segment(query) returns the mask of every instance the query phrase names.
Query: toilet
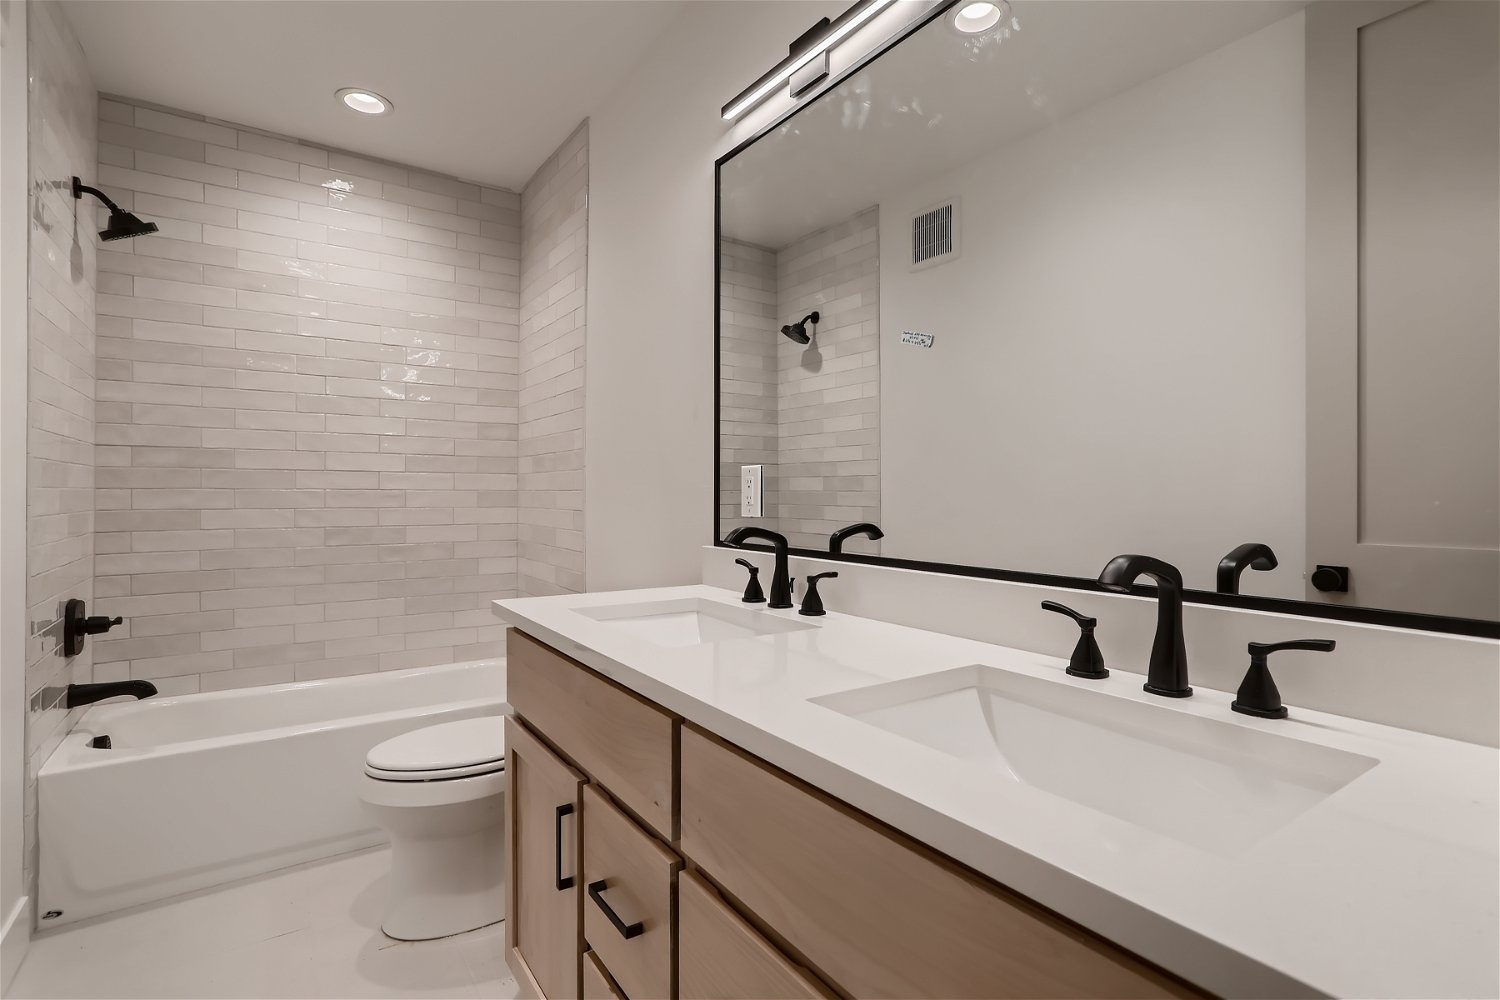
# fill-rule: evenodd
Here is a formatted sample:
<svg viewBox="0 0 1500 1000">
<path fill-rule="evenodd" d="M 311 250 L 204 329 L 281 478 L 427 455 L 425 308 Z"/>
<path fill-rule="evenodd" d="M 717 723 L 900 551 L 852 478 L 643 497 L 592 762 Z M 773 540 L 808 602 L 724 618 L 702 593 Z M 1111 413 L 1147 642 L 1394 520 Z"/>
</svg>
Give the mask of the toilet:
<svg viewBox="0 0 1500 1000">
<path fill-rule="evenodd" d="M 505 917 L 507 851 L 504 809 L 506 781 L 503 716 L 491 716 L 435 725 L 394 737 L 368 751 L 360 796 L 371 815 L 392 840 L 389 897 L 381 930 L 397 940 L 424 940 L 457 934 L 495 923 Z"/>
</svg>

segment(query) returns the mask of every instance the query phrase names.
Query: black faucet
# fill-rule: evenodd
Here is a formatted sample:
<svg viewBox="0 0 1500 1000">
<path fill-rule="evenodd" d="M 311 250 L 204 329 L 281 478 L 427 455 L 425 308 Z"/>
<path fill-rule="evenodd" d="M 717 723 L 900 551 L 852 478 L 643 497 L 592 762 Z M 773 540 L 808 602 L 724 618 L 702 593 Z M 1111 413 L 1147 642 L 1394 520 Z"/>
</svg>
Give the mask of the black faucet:
<svg viewBox="0 0 1500 1000">
<path fill-rule="evenodd" d="M 141 700 L 158 694 L 156 686 L 151 682 L 143 680 L 126 680 L 124 681 L 68 685 L 65 694 L 65 708 L 70 709 L 87 705 L 109 698 L 121 696 L 131 696 Z"/>
<path fill-rule="evenodd" d="M 784 609 L 793 607 L 788 565 L 788 539 L 780 533 L 756 526 L 742 526 L 731 531 L 724 539 L 726 544 L 735 547 L 743 547 L 743 542 L 750 539 L 758 539 L 771 542 L 774 547 L 774 567 L 770 590 L 768 607 L 774 609 Z"/>
<path fill-rule="evenodd" d="M 830 539 L 829 552 L 833 554 L 841 554 L 844 541 L 851 537 L 858 536 L 864 536 L 873 541 L 884 537 L 883 531 L 874 523 L 866 522 L 861 522 L 840 529 L 832 533 Z"/>
<path fill-rule="evenodd" d="M 818 588 L 818 581 L 827 578 L 837 578 L 839 574 L 835 570 L 808 576 L 802 605 L 799 611 L 799 615 L 810 616 L 824 616 L 826 612 Z"/>
<path fill-rule="evenodd" d="M 1278 719 L 1287 717 L 1288 711 L 1284 705 L 1278 688 L 1268 668 L 1268 658 L 1271 653 L 1283 650 L 1302 650 L 1324 652 L 1334 651 L 1336 644 L 1334 640 L 1294 640 L 1268 644 L 1249 642 L 1248 647 L 1251 663 L 1231 706 L 1235 712 L 1265 718 Z"/>
<path fill-rule="evenodd" d="M 1217 592 L 1221 594 L 1238 594 L 1240 576 L 1246 568 L 1262 571 L 1269 571 L 1278 567 L 1278 560 L 1271 548 L 1263 543 L 1245 543 L 1236 547 L 1222 558 L 1217 569 Z"/>
<path fill-rule="evenodd" d="M 1109 590 L 1125 593 L 1139 576 L 1149 576 L 1155 581 L 1158 601 L 1158 620 L 1144 691 L 1169 697 L 1187 697 L 1193 693 L 1188 681 L 1188 668 L 1182 618 L 1182 576 L 1177 568 L 1161 560 L 1139 554 L 1126 554 L 1115 557 L 1105 566 L 1098 579 L 1098 583 Z"/>
</svg>

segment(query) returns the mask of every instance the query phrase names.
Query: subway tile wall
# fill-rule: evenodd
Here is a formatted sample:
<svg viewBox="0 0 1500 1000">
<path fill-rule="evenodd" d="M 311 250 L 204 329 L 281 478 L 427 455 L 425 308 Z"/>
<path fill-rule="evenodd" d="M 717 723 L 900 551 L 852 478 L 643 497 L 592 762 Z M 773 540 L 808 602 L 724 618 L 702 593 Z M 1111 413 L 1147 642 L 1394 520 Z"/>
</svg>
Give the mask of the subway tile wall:
<svg viewBox="0 0 1500 1000">
<path fill-rule="evenodd" d="M 521 198 L 514 192 L 484 187 L 188 114 L 104 98 L 98 104 L 100 185 L 125 207 L 159 224 L 162 232 L 99 250 L 96 599 L 99 611 L 123 615 L 127 623 L 93 645 L 96 679 L 149 678 L 170 692 L 208 690 L 435 664 L 495 654 L 503 634 L 487 603 L 516 593 Z"/>
<path fill-rule="evenodd" d="M 832 531 L 854 522 L 879 520 L 879 289 L 878 206 L 773 251 L 725 238 L 720 242 L 720 525 L 722 532 L 752 522 L 784 533 L 794 547 L 826 549 Z M 739 472 L 743 464 L 765 464 L 765 518 L 747 520 L 739 515 Z M 812 344 L 802 346 L 780 335 L 780 327 L 817 310 L 821 315 Z M 879 543 L 861 539 L 850 542 L 852 552 L 879 553 Z"/>
<path fill-rule="evenodd" d="M 779 501 L 778 450 L 778 344 L 780 340 L 777 295 L 776 252 L 725 237 L 720 244 L 719 290 L 720 466 L 719 471 L 720 531 L 725 534 L 739 526 L 758 523 L 775 529 Z M 763 508 L 766 518 L 740 517 L 740 474 L 742 465 L 763 465 Z"/>
<path fill-rule="evenodd" d="M 28 359 L 29 363 L 27 471 L 27 690 L 24 884 L 32 885 L 36 870 L 36 774 L 81 712 L 62 707 L 65 685 L 92 681 L 92 649 L 70 659 L 61 656 L 61 613 L 65 600 L 78 597 L 92 604 L 94 597 L 95 309 L 97 270 L 94 202 L 76 202 L 70 193 L 72 175 L 92 185 L 96 171 L 95 109 L 97 98 L 82 51 L 58 2 L 35 2 L 28 6 L 29 85 L 28 114 L 30 194 Z"/>
<path fill-rule="evenodd" d="M 538 170 L 521 194 L 522 234 L 521 258 L 518 590 L 531 597 L 585 590 L 583 500 L 585 307 L 587 262 L 588 174 L 588 125 L 586 120 Z"/>
</svg>

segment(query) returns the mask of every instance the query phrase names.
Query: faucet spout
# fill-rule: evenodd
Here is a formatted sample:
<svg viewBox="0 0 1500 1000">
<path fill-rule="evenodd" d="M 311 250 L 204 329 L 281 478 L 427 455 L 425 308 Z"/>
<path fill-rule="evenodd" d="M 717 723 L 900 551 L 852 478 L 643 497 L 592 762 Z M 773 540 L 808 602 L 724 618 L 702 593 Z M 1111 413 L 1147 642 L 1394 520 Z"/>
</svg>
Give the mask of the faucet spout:
<svg viewBox="0 0 1500 1000">
<path fill-rule="evenodd" d="M 156 686 L 148 680 L 125 680 L 124 681 L 83 684 L 71 684 L 67 686 L 65 697 L 65 707 L 69 709 L 91 704 L 109 698 L 121 696 L 128 696 L 140 699 L 152 697 L 158 693 Z"/>
<path fill-rule="evenodd" d="M 1115 557 L 1105 566 L 1098 579 L 1099 584 L 1109 590 L 1126 593 L 1139 576 L 1147 576 L 1155 582 L 1158 602 L 1157 627 L 1148 668 L 1148 676 L 1144 688 L 1147 692 L 1168 697 L 1187 697 L 1193 693 L 1188 681 L 1188 667 L 1183 626 L 1182 575 L 1175 566 L 1149 556 L 1126 554 Z"/>
<path fill-rule="evenodd" d="M 830 540 L 829 552 L 833 554 L 841 554 L 843 544 L 848 538 L 856 536 L 863 536 L 872 540 L 878 540 L 884 537 L 883 531 L 874 523 L 866 522 L 860 522 L 840 529 L 832 533 Z"/>
<path fill-rule="evenodd" d="M 757 539 L 770 542 L 773 546 L 775 563 L 767 607 L 774 609 L 785 609 L 793 607 L 788 562 L 788 540 L 783 534 L 756 526 L 743 526 L 730 532 L 724 539 L 725 544 L 735 547 L 743 547 L 743 542 L 752 539 Z"/>
</svg>

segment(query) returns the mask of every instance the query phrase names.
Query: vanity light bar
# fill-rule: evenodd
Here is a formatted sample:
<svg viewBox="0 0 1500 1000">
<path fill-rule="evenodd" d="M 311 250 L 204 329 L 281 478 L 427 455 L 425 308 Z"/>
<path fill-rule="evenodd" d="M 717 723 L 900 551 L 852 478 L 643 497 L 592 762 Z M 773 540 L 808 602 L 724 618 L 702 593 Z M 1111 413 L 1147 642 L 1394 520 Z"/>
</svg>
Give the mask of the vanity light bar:
<svg viewBox="0 0 1500 1000">
<path fill-rule="evenodd" d="M 722 108 L 722 119 L 731 121 L 747 110 L 759 104 L 782 85 L 788 82 L 797 71 L 824 53 L 830 50 L 895 0 L 860 0 L 829 24 L 826 33 L 806 48 L 799 50 L 795 47 L 790 55 Z"/>
</svg>

